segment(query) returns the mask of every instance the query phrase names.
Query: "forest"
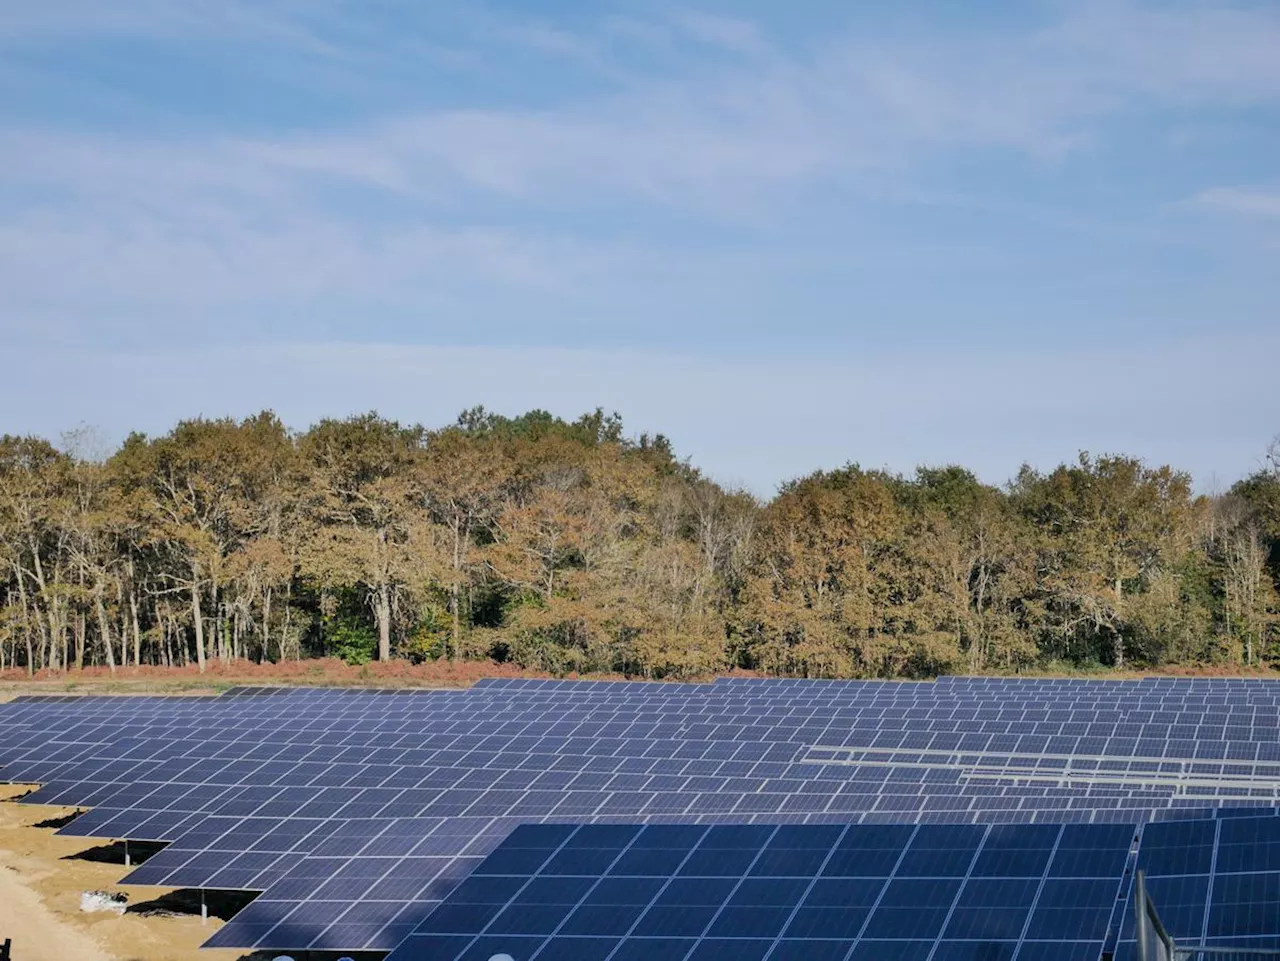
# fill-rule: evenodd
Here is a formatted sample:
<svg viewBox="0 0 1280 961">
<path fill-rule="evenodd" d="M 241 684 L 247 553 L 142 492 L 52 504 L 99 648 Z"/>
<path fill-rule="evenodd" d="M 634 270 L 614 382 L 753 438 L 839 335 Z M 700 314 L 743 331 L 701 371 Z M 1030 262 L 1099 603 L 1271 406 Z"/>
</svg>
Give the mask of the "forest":
<svg viewBox="0 0 1280 961">
<path fill-rule="evenodd" d="M 537 410 L 512 419 L 474 408 L 440 430 L 400 424 L 371 413 L 291 431 L 275 415 L 182 421 L 164 436 L 131 435 L 116 450 L 86 452 L 73 434 L 59 441 L 7 435 L 0 439 L 0 670 L 68 672 L 88 666 L 189 665 L 316 658 L 495 660 L 555 674 L 609 672 L 644 678 L 692 678 L 737 668 L 788 676 L 918 678 L 944 673 L 1151 668 L 1172 665 L 1280 665 L 1280 447 L 1259 453 L 1259 470 L 1220 495 L 1197 494 L 1187 473 L 1124 456 L 1084 454 L 1046 474 L 1026 466 L 1004 486 L 990 486 L 960 466 L 920 467 L 911 477 L 850 465 L 787 481 L 770 501 L 720 486 L 678 455 L 663 435 L 626 436 L 620 417 L 598 410 L 571 422 Z"/>
</svg>

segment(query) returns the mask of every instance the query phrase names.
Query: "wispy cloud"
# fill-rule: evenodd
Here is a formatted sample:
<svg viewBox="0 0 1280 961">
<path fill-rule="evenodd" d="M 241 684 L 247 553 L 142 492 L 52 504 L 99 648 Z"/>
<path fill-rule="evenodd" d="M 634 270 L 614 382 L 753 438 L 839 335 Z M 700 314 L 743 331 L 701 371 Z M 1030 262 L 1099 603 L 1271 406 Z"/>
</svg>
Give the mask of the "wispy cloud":
<svg viewBox="0 0 1280 961">
<path fill-rule="evenodd" d="M 654 201 L 729 210 L 770 187 L 805 185 L 869 169 L 897 169 L 931 153 L 954 148 L 1001 148 L 1038 157 L 1058 157 L 1097 139 L 1104 124 L 1153 107 L 1207 101 L 1228 107 L 1280 101 L 1280 11 L 1258 8 L 1227 11 L 1196 7 L 1174 12 L 1115 6 L 1090 8 L 1043 28 L 1015 35 L 954 37 L 886 46 L 848 37 L 815 42 L 808 50 L 784 56 L 772 50 L 758 28 L 749 22 L 688 13 L 675 19 L 677 29 L 723 49 L 762 56 L 746 67 L 729 60 L 707 66 L 692 54 L 685 69 L 601 97 L 568 99 L 553 108 L 450 110 L 405 115 L 369 128 L 277 144 L 281 159 L 291 150 L 339 156 L 359 143 L 394 162 L 420 185 L 457 184 L 514 196 L 582 194 L 582 187 L 618 190 Z M 524 25 L 520 29 L 575 55 L 601 59 L 606 48 L 591 35 Z"/>
<path fill-rule="evenodd" d="M 1004 147 L 1036 153 L 1058 153 L 1089 137 L 1094 123 L 1133 107 L 1136 96 L 1215 97 L 1241 102 L 1280 98 L 1280 65 L 1246 51 L 1280 49 L 1280 16 L 1262 10 L 1235 14 L 1188 13 L 1181 18 L 1132 11 L 1124 17 L 1085 16 L 1027 36 L 946 41 L 884 50 L 849 41 L 828 44 L 811 58 L 782 60 L 747 71 L 727 64 L 717 74 L 655 80 L 640 89 L 538 109 L 439 109 L 334 130 L 258 140 L 231 139 L 222 133 L 202 142 L 122 142 L 14 133 L 0 141 L 9 176 L 75 185 L 68 159 L 113 193 L 129 170 L 148 185 L 183 175 L 241 192 L 293 173 L 326 175 L 391 190 L 444 196 L 463 186 L 522 198 L 567 191 L 584 200 L 583 187 L 619 190 L 652 200 L 688 204 L 740 201 L 771 186 L 809 183 L 834 174 L 899 165 L 921 152 L 959 146 Z M 749 24 L 689 15 L 682 20 L 726 43 L 753 45 L 757 34 Z M 576 42 L 568 32 L 538 28 L 537 35 L 559 46 Z M 1144 43 L 1118 43 L 1112 35 L 1149 37 Z"/>
<path fill-rule="evenodd" d="M 1150 105 L 1210 99 L 1224 106 L 1280 101 L 1280 11 L 1264 7 L 1232 9 L 1195 6 L 1171 10 L 1109 4 L 1088 6 L 1040 29 L 1014 34 L 953 36 L 886 46 L 851 37 L 816 40 L 810 49 L 746 68 L 729 61 L 708 68 L 696 54 L 677 72 L 605 96 L 568 98 L 548 107 L 419 111 L 360 125 L 242 145 L 272 165 L 324 172 L 386 188 L 431 191 L 461 185 L 517 196 L 595 185 L 680 204 L 726 193 L 740 199 L 770 185 L 802 183 L 837 172 L 898 165 L 926 152 L 965 146 L 1006 148 L 1038 155 L 1058 155 L 1097 136 L 1097 124 Z M 48 13 L 14 17 L 9 30 L 45 20 L 60 24 L 183 24 L 200 31 L 215 22 L 250 35 L 271 36 L 264 25 L 303 37 L 313 37 L 315 16 L 278 3 L 258 9 L 230 2 L 179 16 L 174 5 L 131 0 L 97 22 L 89 10 L 114 10 L 118 6 L 56 0 Z M 530 21 L 504 21 L 505 36 L 552 53 L 603 57 L 608 23 L 596 34 Z M 686 12 L 672 21 L 679 30 L 725 49 L 758 52 L 769 48 L 757 25 L 744 21 Z"/>
<path fill-rule="evenodd" d="M 1142 106 L 1141 96 L 1165 102 L 1192 103 L 1205 101 L 1238 106 L 1277 101 L 1280 96 L 1280 60 L 1275 54 L 1280 47 L 1280 9 L 1268 4 L 1235 6 L 1211 2 L 1183 4 L 1147 5 L 1122 0 L 1117 3 L 1091 1 L 1045 33 L 1045 42 L 1066 54 L 1080 58 L 1098 88 L 1111 91 L 1114 97 L 1126 97 L 1132 106 Z"/>
<path fill-rule="evenodd" d="M 72 129 L 0 128 L 0 282 L 7 292 L 0 328 L 14 330 L 42 311 L 73 315 L 95 300 L 118 308 L 175 304 L 370 298 L 414 309 L 466 301 L 466 284 L 562 294 L 596 293 L 649 270 L 666 279 L 680 260 L 700 266 L 706 262 L 676 248 L 659 254 L 629 226 L 660 221 L 677 238 L 691 221 L 729 232 L 800 215 L 819 222 L 834 197 L 873 193 L 884 199 L 928 195 L 910 184 L 917 167 L 994 155 L 1067 164 L 1082 145 L 1097 146 L 1112 125 L 1156 108 L 1208 102 L 1221 109 L 1280 102 L 1280 12 L 1273 7 L 1091 5 L 1059 8 L 1054 21 L 1021 30 L 965 31 L 877 43 L 837 30 L 780 48 L 753 22 L 695 13 L 572 27 L 507 16 L 502 37 L 485 28 L 467 40 L 479 61 L 495 41 L 602 64 L 620 49 L 668 44 L 661 72 L 625 71 L 629 82 L 523 99 L 510 94 L 475 103 L 403 103 L 389 116 L 372 102 L 358 119 L 312 121 L 269 137 L 213 122 L 183 133 L 111 134 Z M 333 0 L 183 5 L 150 0 L 51 0 L 36 7 L 0 9 L 0 38 L 111 32 L 244 40 L 348 57 L 342 37 L 360 36 L 360 57 L 379 30 L 360 25 L 361 14 Z M 1198 198 L 1207 207 L 1273 216 L 1275 194 L 1244 188 L 1214 188 Z"/>
<path fill-rule="evenodd" d="M 304 48 L 314 52 L 335 52 L 337 47 L 323 39 L 307 25 L 307 18 L 333 10 L 329 0 L 316 0 L 307 16 L 302 16 L 307 7 L 284 0 L 251 4 L 242 0 L 220 0 L 216 3 L 176 3 L 165 0 L 117 0 L 105 4 L 91 0 L 44 0 L 37 4 L 10 3 L 0 7 L 0 40 L 30 39 L 47 40 L 65 36 L 90 37 L 105 35 L 158 38 L 182 38 L 196 36 L 207 38 L 249 40 L 257 44 L 285 44 Z"/>
<path fill-rule="evenodd" d="M 756 24 L 747 20 L 691 11 L 676 16 L 673 21 L 680 29 L 699 41 L 741 54 L 756 56 L 771 53 L 771 47 Z"/>
<path fill-rule="evenodd" d="M 1235 215 L 1258 218 L 1280 218 L 1280 189 L 1269 189 L 1246 187 L 1224 187 L 1209 188 L 1193 198 L 1193 202 L 1200 207 Z"/>
</svg>

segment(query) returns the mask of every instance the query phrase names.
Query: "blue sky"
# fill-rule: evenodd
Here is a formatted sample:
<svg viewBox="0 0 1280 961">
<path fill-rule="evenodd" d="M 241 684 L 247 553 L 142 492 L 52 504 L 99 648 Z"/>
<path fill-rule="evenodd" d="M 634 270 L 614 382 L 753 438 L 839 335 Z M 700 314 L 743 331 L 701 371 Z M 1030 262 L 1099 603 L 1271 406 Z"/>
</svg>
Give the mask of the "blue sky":
<svg viewBox="0 0 1280 961">
<path fill-rule="evenodd" d="M 11 358 L 0 381 L 0 429 L 51 435 L 86 422 L 117 438 L 132 427 L 161 432 L 180 416 L 248 413 L 269 405 L 293 425 L 375 407 L 388 415 L 437 425 L 477 402 L 511 414 L 537 405 L 568 416 L 599 405 L 622 412 L 631 429 L 661 430 L 714 477 L 768 494 L 782 478 L 852 460 L 909 472 L 917 463 L 961 462 L 999 483 L 1025 460 L 1046 469 L 1082 450 L 1129 453 L 1190 469 L 1203 489 L 1223 486 L 1256 467 L 1280 420 L 1275 381 L 1280 332 L 1280 11 L 1275 4 L 1068 2 L 981 3 L 665 2 L 418 3 L 400 0 L 0 0 L 0 349 Z"/>
</svg>

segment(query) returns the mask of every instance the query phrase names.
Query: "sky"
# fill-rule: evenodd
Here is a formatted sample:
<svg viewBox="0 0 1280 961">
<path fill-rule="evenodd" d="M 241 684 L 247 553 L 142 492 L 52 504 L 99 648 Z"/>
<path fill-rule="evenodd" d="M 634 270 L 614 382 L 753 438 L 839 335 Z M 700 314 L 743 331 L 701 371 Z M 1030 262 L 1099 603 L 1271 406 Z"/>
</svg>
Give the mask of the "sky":
<svg viewBox="0 0 1280 961">
<path fill-rule="evenodd" d="M 1189 470 L 1202 490 L 1219 490 L 1257 468 L 1280 423 L 1280 4 L 1026 0 L 1010 2 L 551 0 L 0 0 L 0 431 L 50 436 L 86 424 L 117 440 L 134 429 L 161 434 L 182 417 L 242 416 L 271 407 L 292 427 L 372 409 L 401 420 L 441 426 L 476 403 L 509 415 L 539 407 L 570 418 L 598 406 L 621 413 L 629 431 L 661 432 L 712 477 L 768 496 L 786 478 L 851 462 L 910 473 L 918 464 L 961 463 L 999 484 L 1026 462 L 1046 471 L 1081 452 L 1124 453 Z"/>
</svg>

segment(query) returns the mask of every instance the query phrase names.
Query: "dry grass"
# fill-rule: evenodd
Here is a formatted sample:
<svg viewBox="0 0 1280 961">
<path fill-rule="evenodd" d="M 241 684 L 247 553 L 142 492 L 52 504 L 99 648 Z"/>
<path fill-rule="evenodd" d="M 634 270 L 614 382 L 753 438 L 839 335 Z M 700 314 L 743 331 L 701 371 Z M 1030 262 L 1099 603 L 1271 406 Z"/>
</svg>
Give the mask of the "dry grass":
<svg viewBox="0 0 1280 961">
<path fill-rule="evenodd" d="M 33 678 L 21 671 L 0 672 L 0 700 L 22 694 L 92 693 L 204 695 L 216 694 L 239 685 L 262 686 L 293 685 L 305 686 L 402 688 L 423 687 L 467 687 L 485 677 L 546 677 L 550 675 L 492 662 L 429 662 L 415 665 L 403 660 L 354 666 L 332 658 L 258 664 L 242 660 L 231 663 L 210 662 L 203 674 L 196 667 L 174 668 L 147 666 L 122 668 L 114 672 L 101 666 L 63 672 L 39 671 Z"/>
<path fill-rule="evenodd" d="M 195 667 L 171 668 L 148 666 L 123 668 L 113 672 L 102 666 L 64 672 L 40 671 L 33 678 L 21 671 L 0 671 L 0 703 L 23 694 L 134 694 L 213 695 L 235 686 L 301 686 L 399 688 L 466 688 L 483 678 L 549 678 L 551 674 L 523 669 L 510 664 L 484 661 L 433 661 L 415 665 L 403 660 L 354 666 L 332 658 L 258 664 L 242 660 L 228 664 L 211 661 L 203 675 Z M 1121 671 L 1085 671 L 1056 666 L 1019 675 L 1025 677 L 1085 677 L 1098 680 L 1130 680 L 1146 676 L 1280 678 L 1275 668 L 1223 664 L 1217 665 L 1172 666 L 1153 670 Z M 570 678 L 618 681 L 627 680 L 622 675 L 601 673 L 585 675 L 570 674 Z M 762 676 L 756 671 L 734 670 L 717 676 Z M 684 679 L 708 681 L 714 676 Z"/>
</svg>

